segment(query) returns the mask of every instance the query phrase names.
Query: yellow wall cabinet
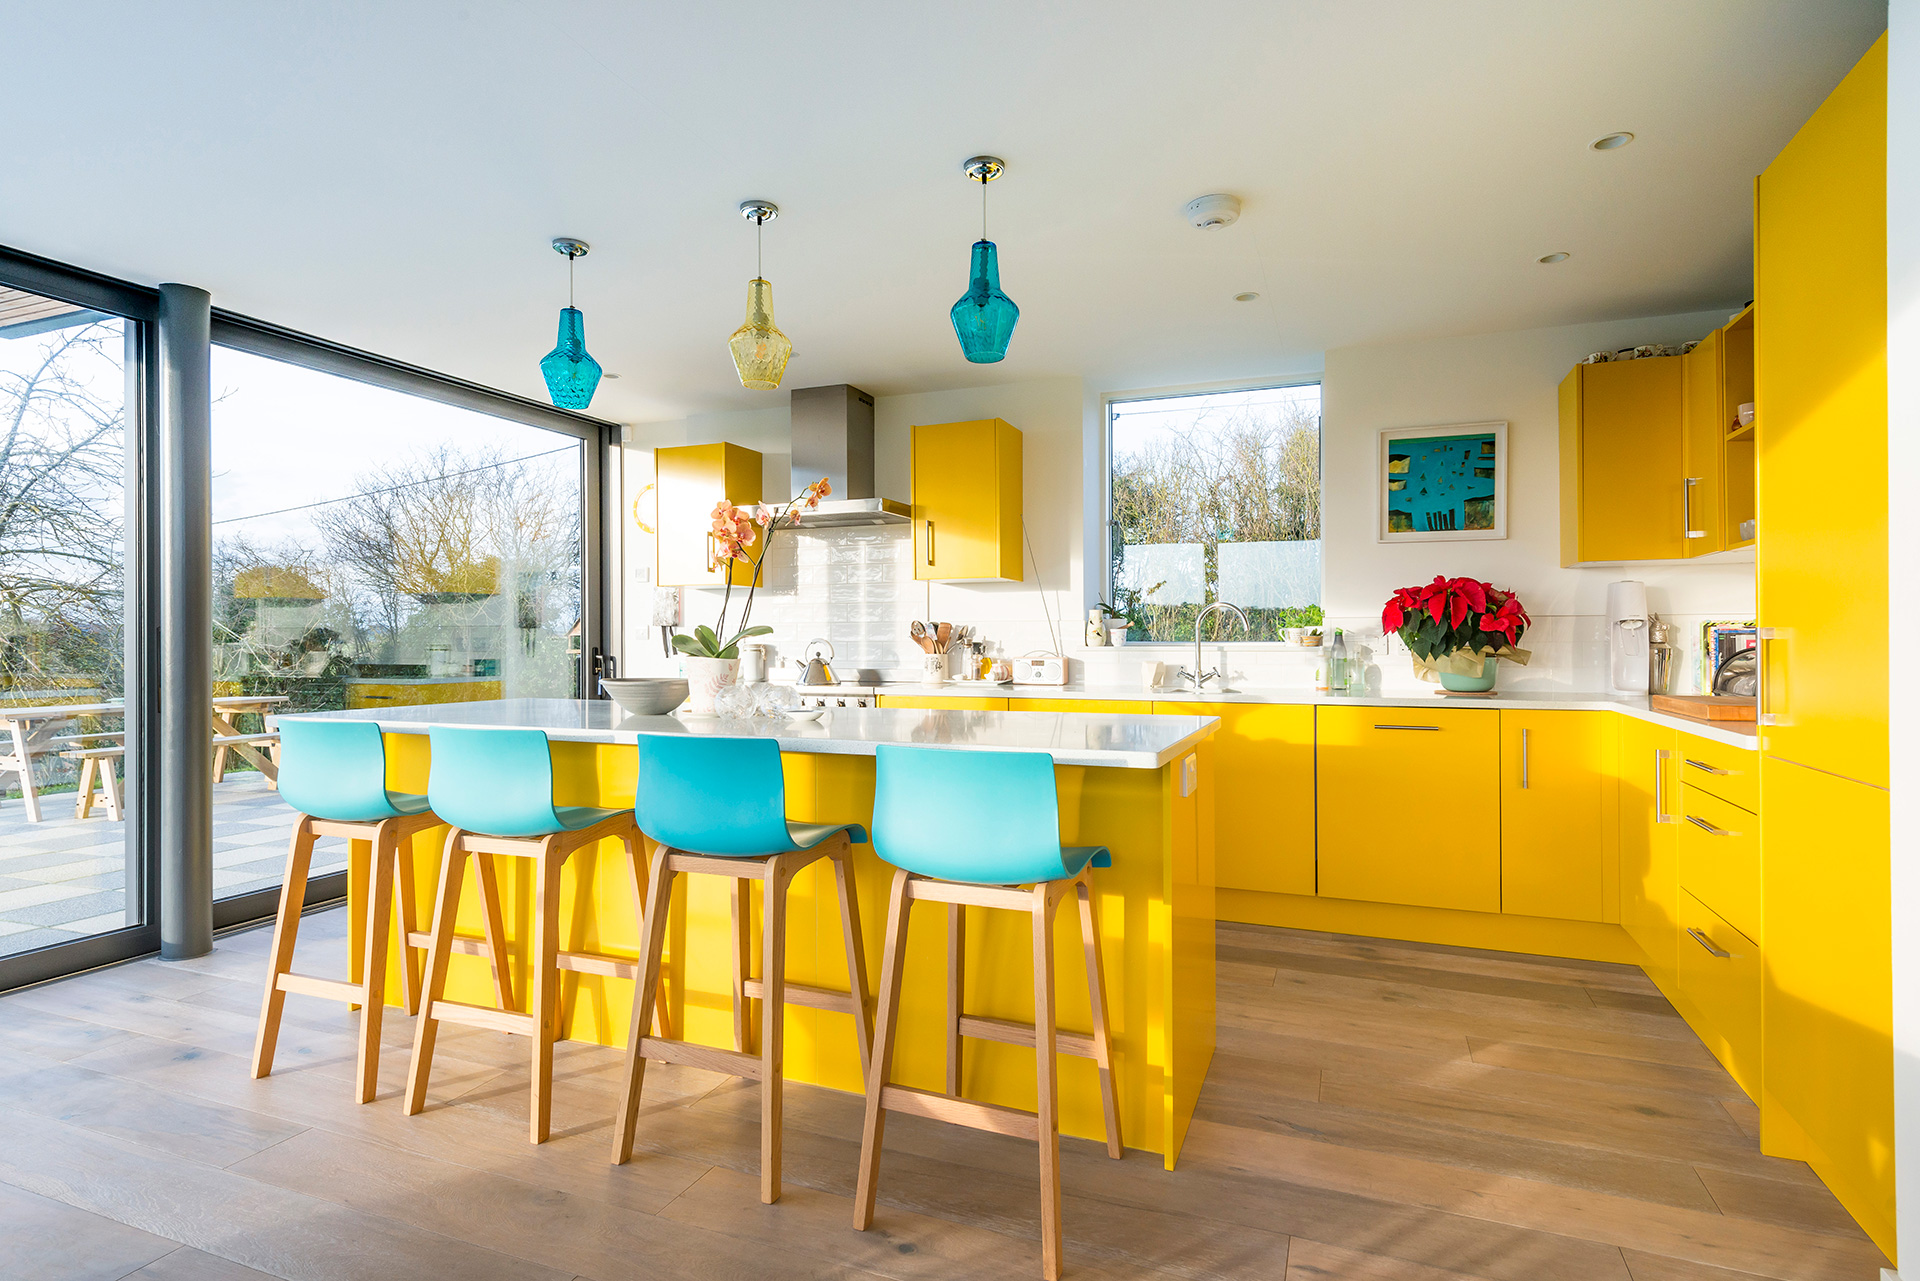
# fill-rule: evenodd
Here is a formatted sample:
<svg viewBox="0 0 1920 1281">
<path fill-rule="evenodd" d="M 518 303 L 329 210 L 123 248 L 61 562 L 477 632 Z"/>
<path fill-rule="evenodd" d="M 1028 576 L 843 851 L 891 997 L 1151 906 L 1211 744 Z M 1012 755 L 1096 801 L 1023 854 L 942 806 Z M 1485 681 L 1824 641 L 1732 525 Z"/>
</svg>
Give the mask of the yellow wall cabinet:
<svg viewBox="0 0 1920 1281">
<path fill-rule="evenodd" d="M 761 453 L 728 443 L 659 448 L 655 452 L 657 505 L 657 582 L 663 586 L 724 586 L 729 571 L 736 585 L 746 585 L 752 578 L 752 567 L 735 561 L 725 570 L 708 569 L 713 548 L 709 535 L 714 505 L 723 500 L 743 506 L 761 501 Z"/>
<path fill-rule="evenodd" d="M 1500 909 L 1506 913 L 1596 922 L 1617 919 L 1614 767 L 1618 716 L 1607 712 L 1549 711 L 1503 711 L 1498 712 L 1500 727 Z"/>
<path fill-rule="evenodd" d="M 1320 706 L 1317 710 L 1317 816 L 1320 896 L 1496 913 L 1500 911 L 1499 768 L 1499 712 L 1492 709 L 1438 709 Z"/>
<path fill-rule="evenodd" d="M 1315 894 L 1315 708 L 1311 705 L 1272 705 L 1154 702 L 1155 714 L 1219 717 L 1223 725 L 1212 740 L 1215 776 L 1214 799 L 1217 883 L 1221 888 L 1304 895 Z"/>
<path fill-rule="evenodd" d="M 1681 357 L 1659 357 L 1621 362 L 1575 365 L 1560 385 L 1561 549 L 1563 565 L 1640 560 L 1680 559 L 1686 555 L 1686 500 Z"/>
<path fill-rule="evenodd" d="M 918 425 L 911 428 L 914 560 L 916 580 L 1023 580 L 1023 434 L 1000 419 L 932 425 Z"/>
<path fill-rule="evenodd" d="M 1620 907 L 1621 924 L 1646 955 L 1648 976 L 1671 998 L 1675 993 L 1678 923 L 1677 832 L 1677 731 L 1628 717 L 1620 727 L 1618 784 Z"/>
</svg>

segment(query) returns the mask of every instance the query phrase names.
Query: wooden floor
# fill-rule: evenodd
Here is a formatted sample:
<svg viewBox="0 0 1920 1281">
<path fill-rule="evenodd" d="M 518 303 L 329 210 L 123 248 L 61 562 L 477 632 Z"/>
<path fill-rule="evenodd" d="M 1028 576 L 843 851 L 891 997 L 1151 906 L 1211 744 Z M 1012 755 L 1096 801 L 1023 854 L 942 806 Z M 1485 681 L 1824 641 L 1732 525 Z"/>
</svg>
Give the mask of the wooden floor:
<svg viewBox="0 0 1920 1281">
<path fill-rule="evenodd" d="M 875 1231 L 850 1229 L 860 1106 L 855 1097 L 797 1085 L 787 1092 L 787 1195 L 773 1208 L 757 1203 L 757 1086 L 693 1069 L 650 1069 L 637 1158 L 624 1169 L 606 1163 L 619 1053 L 597 1046 L 560 1047 L 553 1141 L 537 1149 L 524 1142 L 527 1077 L 520 1040 L 444 1025 L 428 1111 L 409 1120 L 398 1107 L 412 1020 L 390 1016 L 381 1097 L 364 1108 L 348 1103 L 353 1017 L 344 1006 L 290 996 L 278 1074 L 260 1083 L 246 1076 L 267 935 L 258 931 L 223 938 L 213 956 L 186 963 L 139 962 L 0 998 L 0 1272 L 10 1279 L 506 1278 L 1019 1278 L 1039 1275 L 1032 1146 L 901 1116 L 891 1120 Z M 1138 1152 L 1115 1164 L 1092 1142 L 1062 1143 L 1069 1277 L 1405 1281 L 1727 1281 L 1748 1276 L 1874 1280 L 1884 1260 L 1804 1166 L 1758 1154 L 1754 1110 L 1640 973 L 1621 967 L 1239 926 L 1221 926 L 1220 1050 L 1178 1171 Z M 307 917 L 301 968 L 342 950 L 343 912 Z"/>
</svg>

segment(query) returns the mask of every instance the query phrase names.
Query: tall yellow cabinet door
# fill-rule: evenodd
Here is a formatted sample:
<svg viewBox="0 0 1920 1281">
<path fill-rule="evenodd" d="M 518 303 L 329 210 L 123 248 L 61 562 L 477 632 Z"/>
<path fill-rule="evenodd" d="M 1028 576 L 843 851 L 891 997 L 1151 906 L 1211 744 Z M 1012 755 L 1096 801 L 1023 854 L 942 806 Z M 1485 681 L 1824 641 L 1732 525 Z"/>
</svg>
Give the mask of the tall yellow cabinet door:
<svg viewBox="0 0 1920 1281">
<path fill-rule="evenodd" d="M 1575 366 L 1561 387 L 1562 553 L 1564 564 L 1682 558 L 1687 554 L 1684 533 L 1684 435 L 1682 427 L 1682 358 L 1658 357 L 1629 361 Z M 1576 505 L 1571 513 L 1564 509 L 1569 498 Z"/>
<path fill-rule="evenodd" d="M 1017 429 L 999 419 L 911 427 L 915 579 L 920 580 L 1023 580 L 1023 436 Z"/>
<path fill-rule="evenodd" d="M 1317 813 L 1320 895 L 1328 897 L 1494 912 L 1500 911 L 1499 714 L 1496 710 L 1321 706 L 1317 710 Z"/>
<path fill-rule="evenodd" d="M 1648 974 L 1671 998 L 1676 992 L 1678 893 L 1677 865 L 1679 804 L 1678 732 L 1633 718 L 1623 718 L 1619 727 L 1618 774 L 1620 924 L 1648 956 Z"/>
<path fill-rule="evenodd" d="M 1886 54 L 1883 36 L 1758 180 L 1756 249 L 1758 614 L 1774 636 L 1765 642 L 1765 712 L 1777 719 L 1765 733 L 1769 753 L 1870 784 L 1888 785 L 1887 446 L 1885 154 Z"/>
<path fill-rule="evenodd" d="M 1154 702 L 1154 713 L 1217 717 L 1223 722 L 1213 743 L 1216 863 L 1217 883 L 1221 888 L 1307 895 L 1315 894 L 1315 708 L 1310 705 L 1249 705 Z"/>
<path fill-rule="evenodd" d="M 657 518 L 657 582 L 663 586 L 725 586 L 729 570 L 737 586 L 751 582 L 751 566 L 734 561 L 723 571 L 708 568 L 713 546 L 709 536 L 714 505 L 724 500 L 742 506 L 761 501 L 761 454 L 727 442 L 703 445 L 660 448 L 655 451 Z"/>
<path fill-rule="evenodd" d="M 1501 910 L 1505 913 L 1597 922 L 1617 918 L 1617 864 L 1614 853 L 1614 770 L 1617 714 L 1605 712 L 1501 710 L 1500 719 Z"/>
<path fill-rule="evenodd" d="M 1721 551 L 1725 545 L 1724 482 L 1726 425 L 1733 419 L 1733 410 L 1723 410 L 1723 337 L 1718 329 L 1705 337 L 1694 350 L 1681 357 L 1684 395 L 1685 473 L 1683 480 L 1683 509 L 1686 555 L 1690 557 Z"/>
</svg>

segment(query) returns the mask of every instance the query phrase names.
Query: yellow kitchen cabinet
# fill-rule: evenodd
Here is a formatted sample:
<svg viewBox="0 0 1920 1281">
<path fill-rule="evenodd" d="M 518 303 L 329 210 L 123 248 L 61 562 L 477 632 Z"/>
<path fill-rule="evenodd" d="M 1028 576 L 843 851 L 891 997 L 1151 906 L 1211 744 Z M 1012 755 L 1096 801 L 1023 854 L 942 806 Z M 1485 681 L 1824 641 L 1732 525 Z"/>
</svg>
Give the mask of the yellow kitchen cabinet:
<svg viewBox="0 0 1920 1281">
<path fill-rule="evenodd" d="M 1155 702 L 1151 706 L 1155 714 L 1219 717 L 1223 725 L 1213 738 L 1216 881 L 1220 888 L 1306 895 L 1316 892 L 1315 841 L 1315 707 L 1308 705 Z"/>
<path fill-rule="evenodd" d="M 1683 488 L 1684 555 L 1691 557 L 1721 551 L 1724 545 L 1724 480 L 1727 426 L 1734 416 L 1724 409 L 1723 333 L 1718 330 L 1708 334 L 1693 351 L 1681 357 L 1685 454 Z"/>
<path fill-rule="evenodd" d="M 1758 524 L 1763 533 L 1756 555 L 1758 617 L 1761 627 L 1766 752 L 1868 784 L 1888 786 L 1888 438 L 1885 180 L 1886 57 L 1883 37 L 1758 178 L 1756 223 Z"/>
<path fill-rule="evenodd" d="M 655 452 L 657 512 L 657 582 L 663 586 L 725 586 L 729 571 L 735 585 L 747 585 L 752 579 L 752 566 L 734 561 L 723 571 L 708 568 L 714 547 L 710 536 L 713 507 L 723 500 L 744 506 L 762 501 L 761 453 L 728 443 L 659 448 Z"/>
<path fill-rule="evenodd" d="M 1490 912 L 1500 912 L 1499 711 L 1489 709 L 1323 706 L 1317 707 L 1316 801 L 1319 894 L 1324 897 Z"/>
<path fill-rule="evenodd" d="M 1689 1010 L 1689 1025 L 1750 1098 L 1759 1098 L 1762 1069 L 1762 956 L 1760 946 L 1684 888 L 1679 895 L 1679 951 L 1676 980 Z"/>
<path fill-rule="evenodd" d="M 1008 711 L 1057 712 L 1110 715 L 1115 714 L 1150 714 L 1151 706 L 1148 700 L 1107 700 L 1060 698 L 1014 698 L 1009 699 Z"/>
<path fill-rule="evenodd" d="M 1755 309 L 1751 305 L 1721 331 L 1722 425 L 1725 434 L 1722 447 L 1723 487 L 1720 507 L 1722 523 L 1721 545 L 1727 548 L 1751 546 L 1756 541 L 1753 531 L 1741 528 L 1756 519 L 1755 498 L 1756 458 L 1754 425 L 1740 426 L 1736 418 L 1740 405 L 1756 402 L 1755 377 Z"/>
<path fill-rule="evenodd" d="M 986 711 L 1009 711 L 1009 699 L 1002 697 L 883 695 L 876 698 L 876 705 L 881 708 Z"/>
<path fill-rule="evenodd" d="M 1023 580 L 1023 439 L 1020 431 L 999 419 L 917 426 L 911 428 L 914 571 L 915 580 Z"/>
<path fill-rule="evenodd" d="M 1680 773 L 1687 787 L 1708 793 L 1722 800 L 1754 813 L 1759 812 L 1759 771 L 1760 753 L 1752 748 L 1739 748 L 1696 735 L 1682 733 L 1679 739 Z"/>
<path fill-rule="evenodd" d="M 1678 782 L 1677 757 L 1679 734 L 1675 730 L 1625 716 L 1619 728 L 1618 776 L 1620 923 L 1646 955 L 1648 976 L 1670 997 L 1675 994 L 1678 927 L 1677 828 Z"/>
<path fill-rule="evenodd" d="M 1729 923 L 1755 941 L 1763 941 L 1761 906 L 1760 823 L 1757 815 L 1725 801 L 1688 783 L 1680 789 L 1680 822 L 1677 827 L 1679 887 L 1694 896 Z"/>
<path fill-rule="evenodd" d="M 1607 712 L 1555 711 L 1504 711 L 1500 712 L 1500 787 L 1501 911 L 1512 914 L 1598 922 L 1618 918 L 1615 777 L 1617 715 Z"/>
<path fill-rule="evenodd" d="M 345 690 L 347 708 L 360 709 L 443 704 L 476 701 L 496 701 L 502 697 L 502 683 L 498 680 L 479 680 L 434 679 L 425 681 L 408 681 L 384 682 L 356 681 L 347 683 Z"/>
<path fill-rule="evenodd" d="M 1559 387 L 1562 564 L 1566 565 L 1641 560 L 1683 559 L 1687 554 L 1685 532 L 1685 434 L 1683 428 L 1682 357 L 1658 357 L 1574 366 Z"/>
<path fill-rule="evenodd" d="M 1761 761 L 1764 945 L 1761 1143 L 1764 1153 L 1806 1160 L 1882 1249 L 1893 1255 L 1893 1083 L 1889 792 L 1767 756 Z"/>
</svg>

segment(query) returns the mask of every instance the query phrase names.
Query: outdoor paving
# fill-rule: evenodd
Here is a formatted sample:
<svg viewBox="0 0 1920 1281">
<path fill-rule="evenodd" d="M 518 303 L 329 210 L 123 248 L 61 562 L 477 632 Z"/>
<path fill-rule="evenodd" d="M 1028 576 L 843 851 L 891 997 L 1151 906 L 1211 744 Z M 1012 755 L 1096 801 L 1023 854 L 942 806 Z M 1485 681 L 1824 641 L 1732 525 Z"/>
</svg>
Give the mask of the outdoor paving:
<svg viewBox="0 0 1920 1281">
<path fill-rule="evenodd" d="M 93 935 L 126 926 L 126 824 L 111 820 L 100 802 L 88 819 L 76 819 L 72 792 L 41 795 L 42 823 L 29 823 L 19 798 L 0 799 L 0 957 Z M 215 895 L 220 898 L 279 885 L 294 813 L 258 772 L 236 772 L 214 786 L 213 862 Z M 341 870 L 346 866 L 347 842 L 329 838 L 316 846 L 312 874 Z"/>
</svg>

